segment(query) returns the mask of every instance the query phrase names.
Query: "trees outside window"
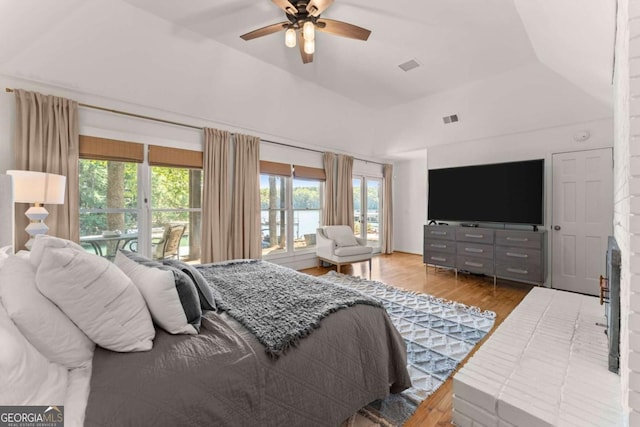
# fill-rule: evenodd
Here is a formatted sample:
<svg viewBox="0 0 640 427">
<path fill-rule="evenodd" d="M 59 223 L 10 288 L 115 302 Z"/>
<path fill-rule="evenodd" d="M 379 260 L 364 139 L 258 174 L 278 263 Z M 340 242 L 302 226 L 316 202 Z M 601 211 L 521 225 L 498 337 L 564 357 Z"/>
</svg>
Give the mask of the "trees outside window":
<svg viewBox="0 0 640 427">
<path fill-rule="evenodd" d="M 179 254 L 180 259 L 187 261 L 195 261 L 200 259 L 201 235 L 202 170 L 176 167 L 164 167 L 152 166 L 151 171 L 151 224 L 152 252 L 157 253 L 152 246 L 159 244 L 165 229 L 169 225 L 178 224 L 186 226 L 185 231 L 181 239 Z"/>
</svg>

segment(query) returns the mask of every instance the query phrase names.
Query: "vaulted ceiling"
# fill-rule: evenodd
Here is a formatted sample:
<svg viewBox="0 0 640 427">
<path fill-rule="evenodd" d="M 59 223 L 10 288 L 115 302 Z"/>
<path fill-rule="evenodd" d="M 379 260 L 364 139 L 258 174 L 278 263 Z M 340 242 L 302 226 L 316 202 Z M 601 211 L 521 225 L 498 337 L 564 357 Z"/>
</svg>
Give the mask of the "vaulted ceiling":
<svg viewBox="0 0 640 427">
<path fill-rule="evenodd" d="M 285 48 L 283 32 L 246 42 L 238 36 L 251 30 L 284 20 L 284 13 L 269 0 L 109 0 L 58 0 L 54 2 L 31 0 L 0 0 L 0 74 L 23 78 L 109 99 L 155 108 L 252 131 L 266 137 L 307 146 L 331 148 L 367 156 L 384 157 L 433 145 L 611 117 L 615 2 L 596 0 L 393 0 L 337 0 L 322 16 L 369 28 L 373 32 L 367 43 L 318 32 L 314 63 L 302 64 L 297 49 Z M 443 128 L 442 116 L 456 113 L 461 121 L 452 128 Z M 411 59 L 421 66 L 405 73 L 397 66 Z"/>
</svg>

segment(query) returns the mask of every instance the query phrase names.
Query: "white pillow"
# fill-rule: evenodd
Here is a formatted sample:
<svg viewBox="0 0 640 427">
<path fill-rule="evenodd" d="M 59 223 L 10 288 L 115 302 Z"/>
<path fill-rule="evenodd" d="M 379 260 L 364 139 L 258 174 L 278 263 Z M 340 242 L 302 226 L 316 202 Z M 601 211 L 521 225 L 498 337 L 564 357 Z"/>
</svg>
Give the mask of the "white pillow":
<svg viewBox="0 0 640 427">
<path fill-rule="evenodd" d="M 10 319 L 3 306 L 0 306 L 0 357 L 0 405 L 64 405 L 66 391 L 68 379 L 68 371 L 62 366 L 49 361 L 35 349 L 19 331 Z"/>
<path fill-rule="evenodd" d="M 37 267 L 41 263 L 44 253 L 47 248 L 71 248 L 75 250 L 85 252 L 84 248 L 74 242 L 52 236 L 40 234 L 41 235 L 36 235 L 35 239 L 32 245 L 29 258 L 32 264 Z"/>
<path fill-rule="evenodd" d="M 1 268 L 6 260 L 13 252 L 13 247 L 11 245 L 0 248 L 0 268 Z"/>
<path fill-rule="evenodd" d="M 113 264 L 104 258 L 70 248 L 46 248 L 36 274 L 37 287 L 40 291 L 62 309 L 69 318 L 91 339 L 97 344 L 109 350 L 124 352 L 135 351 L 146 351 L 152 348 L 155 332 L 149 312 L 141 294 L 128 277 Z"/>
<path fill-rule="evenodd" d="M 114 262 L 133 282 L 144 298 L 153 319 L 158 325 L 171 334 L 197 334 L 199 331 L 202 313 L 198 294 L 195 285 L 187 275 L 179 270 L 153 261 L 133 253 L 118 251 Z"/>
<path fill-rule="evenodd" d="M 20 258 L 14 255 L 7 260 L 4 267 L 0 271 L 0 296 L 8 314 L 21 332 L 38 351 L 49 360 L 62 365 L 69 369 L 87 365 L 91 362 L 95 345 L 56 305 L 39 292 L 36 285 L 36 273 L 35 269 L 28 260 Z"/>
<path fill-rule="evenodd" d="M 353 233 L 352 229 L 348 226 L 329 226 L 325 228 L 325 233 L 329 239 L 334 240 L 337 246 L 341 247 L 348 246 L 354 246 L 359 245 Z"/>
</svg>

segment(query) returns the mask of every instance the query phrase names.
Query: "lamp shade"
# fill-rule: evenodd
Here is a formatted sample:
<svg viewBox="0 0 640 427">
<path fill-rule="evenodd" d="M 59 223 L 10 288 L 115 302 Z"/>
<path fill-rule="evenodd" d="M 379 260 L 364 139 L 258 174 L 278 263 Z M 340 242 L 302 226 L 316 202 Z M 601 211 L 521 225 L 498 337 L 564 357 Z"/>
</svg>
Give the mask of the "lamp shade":
<svg viewBox="0 0 640 427">
<path fill-rule="evenodd" d="M 7 174 L 13 176 L 14 188 L 14 200 L 18 203 L 62 204 L 64 203 L 65 190 L 66 180 L 65 176 L 41 172 L 18 170 L 8 170 Z"/>
</svg>

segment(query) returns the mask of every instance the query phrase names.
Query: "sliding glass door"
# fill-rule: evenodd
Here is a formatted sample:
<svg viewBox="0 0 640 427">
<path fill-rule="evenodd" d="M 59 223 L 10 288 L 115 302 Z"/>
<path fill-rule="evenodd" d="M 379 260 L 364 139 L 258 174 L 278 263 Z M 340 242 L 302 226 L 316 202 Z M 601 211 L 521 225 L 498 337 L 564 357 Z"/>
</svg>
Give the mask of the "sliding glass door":
<svg viewBox="0 0 640 427">
<path fill-rule="evenodd" d="M 382 179 L 371 177 L 360 176 L 353 178 L 354 218 L 354 234 L 358 237 L 364 239 L 367 243 L 367 245 L 373 247 L 375 251 L 379 251 L 381 243 L 380 235 L 381 225 L 382 191 Z"/>
</svg>

